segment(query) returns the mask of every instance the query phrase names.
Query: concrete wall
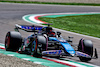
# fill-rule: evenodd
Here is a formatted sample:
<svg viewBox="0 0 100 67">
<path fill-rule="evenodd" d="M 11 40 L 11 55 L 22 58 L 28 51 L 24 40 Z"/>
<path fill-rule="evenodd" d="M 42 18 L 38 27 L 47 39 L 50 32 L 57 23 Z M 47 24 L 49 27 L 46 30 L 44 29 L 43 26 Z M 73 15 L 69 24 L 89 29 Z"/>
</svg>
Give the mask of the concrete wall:
<svg viewBox="0 0 100 67">
<path fill-rule="evenodd" d="M 45 2 L 55 2 L 66 3 L 64 2 L 69 3 L 99 3 L 100 5 L 100 0 L 8 0 L 9 1 L 32 1 Z M 7 1 L 7 0 L 6 0 L 6 1 Z"/>
</svg>

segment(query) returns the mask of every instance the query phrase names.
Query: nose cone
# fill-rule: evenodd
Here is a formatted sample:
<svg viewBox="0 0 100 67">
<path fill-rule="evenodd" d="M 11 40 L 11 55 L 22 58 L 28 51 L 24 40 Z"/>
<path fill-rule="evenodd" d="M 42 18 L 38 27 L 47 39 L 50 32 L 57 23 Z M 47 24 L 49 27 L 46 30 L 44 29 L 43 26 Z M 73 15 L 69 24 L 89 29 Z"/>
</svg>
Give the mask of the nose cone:
<svg viewBox="0 0 100 67">
<path fill-rule="evenodd" d="M 72 54 L 70 55 L 74 57 L 75 55 L 76 54 Z"/>
</svg>

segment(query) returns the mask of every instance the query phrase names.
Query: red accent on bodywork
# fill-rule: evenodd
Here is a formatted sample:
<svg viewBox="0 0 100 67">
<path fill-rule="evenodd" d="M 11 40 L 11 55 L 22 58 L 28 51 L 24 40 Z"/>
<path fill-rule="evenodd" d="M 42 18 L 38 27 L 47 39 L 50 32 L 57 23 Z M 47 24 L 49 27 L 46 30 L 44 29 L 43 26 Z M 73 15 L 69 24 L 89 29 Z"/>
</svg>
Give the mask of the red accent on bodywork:
<svg viewBox="0 0 100 67">
<path fill-rule="evenodd" d="M 36 44 L 35 51 L 37 48 L 37 43 L 38 45 L 37 41 L 37 37 L 36 39 Z"/>
</svg>

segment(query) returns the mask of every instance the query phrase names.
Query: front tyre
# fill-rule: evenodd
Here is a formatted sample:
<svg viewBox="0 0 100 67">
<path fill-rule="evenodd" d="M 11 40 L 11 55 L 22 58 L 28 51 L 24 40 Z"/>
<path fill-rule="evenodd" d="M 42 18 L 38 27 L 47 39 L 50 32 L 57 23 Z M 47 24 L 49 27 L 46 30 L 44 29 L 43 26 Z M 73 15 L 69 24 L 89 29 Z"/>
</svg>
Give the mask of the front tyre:
<svg viewBox="0 0 100 67">
<path fill-rule="evenodd" d="M 78 51 L 85 53 L 91 56 L 92 58 L 93 54 L 93 44 L 91 40 L 87 40 L 81 39 L 78 46 Z M 91 60 L 91 58 L 81 57 L 78 58 L 83 62 L 87 62 Z"/>
<path fill-rule="evenodd" d="M 44 36 L 40 35 L 38 35 L 35 40 L 35 44 L 33 45 L 35 45 L 34 49 L 33 56 L 38 57 L 42 57 L 42 51 L 45 51 L 46 49 L 47 44 L 47 40 Z"/>
<path fill-rule="evenodd" d="M 20 33 L 19 32 L 11 31 L 7 33 L 5 39 L 5 47 L 6 51 L 18 51 L 18 50 L 22 43 L 22 38 Z"/>
<path fill-rule="evenodd" d="M 87 62 L 91 60 L 91 58 L 79 57 L 80 61 L 85 62 Z"/>
</svg>

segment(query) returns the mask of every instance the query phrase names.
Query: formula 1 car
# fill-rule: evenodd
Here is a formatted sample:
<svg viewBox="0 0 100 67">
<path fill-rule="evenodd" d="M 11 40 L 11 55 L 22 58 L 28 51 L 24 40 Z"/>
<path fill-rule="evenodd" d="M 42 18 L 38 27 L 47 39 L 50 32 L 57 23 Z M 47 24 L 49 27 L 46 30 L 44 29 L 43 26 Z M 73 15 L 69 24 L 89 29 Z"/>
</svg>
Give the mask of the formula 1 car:
<svg viewBox="0 0 100 67">
<path fill-rule="evenodd" d="M 70 39 L 66 40 L 61 36 L 61 32 L 54 31 L 52 28 L 52 26 L 51 28 L 49 23 L 47 27 L 37 26 L 31 25 L 33 26 L 24 25 L 20 25 L 16 24 L 15 27 L 15 31 L 10 31 L 6 34 L 5 41 L 5 47 L 6 51 L 17 51 L 18 53 L 22 53 L 29 54 L 36 57 L 49 56 L 57 57 L 58 58 L 62 56 L 70 56 L 74 57 L 75 56 L 79 57 L 80 60 L 84 62 L 90 61 L 93 58 L 98 58 L 96 47 L 94 52 L 93 50 L 93 45 L 91 40 L 87 40 L 82 38 L 82 40 L 81 38 L 77 47 L 77 50 L 73 49 L 72 42 L 72 40 L 70 40 L 74 37 L 70 37 L 68 38 Z M 21 34 L 19 33 L 19 29 L 29 32 L 33 32 L 34 33 L 26 38 L 22 38 Z"/>
</svg>

